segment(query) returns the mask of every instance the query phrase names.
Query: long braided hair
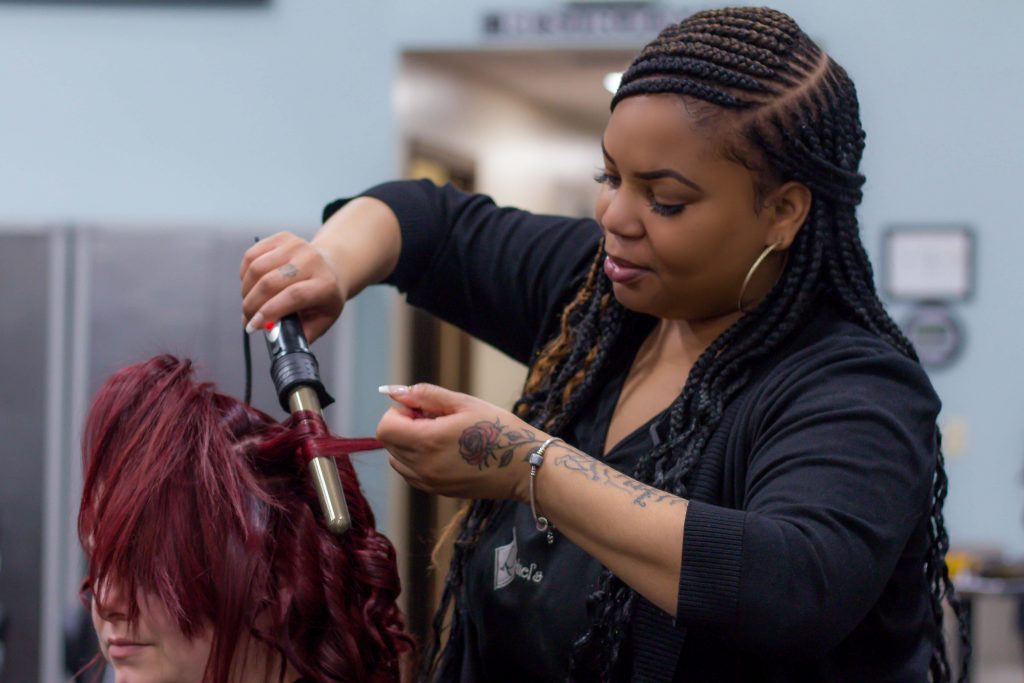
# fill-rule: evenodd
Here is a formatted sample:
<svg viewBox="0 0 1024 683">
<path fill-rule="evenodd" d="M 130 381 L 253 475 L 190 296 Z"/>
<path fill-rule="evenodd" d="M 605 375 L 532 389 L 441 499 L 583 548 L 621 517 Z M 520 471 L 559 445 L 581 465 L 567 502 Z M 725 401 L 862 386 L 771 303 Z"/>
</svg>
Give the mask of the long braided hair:
<svg viewBox="0 0 1024 683">
<path fill-rule="evenodd" d="M 915 362 L 916 352 L 883 307 L 875 290 L 872 269 L 859 236 L 856 212 L 864 179 L 858 170 L 864 143 L 855 88 L 845 70 L 814 44 L 789 16 L 766 8 L 732 8 L 702 12 L 666 29 L 631 63 L 610 106 L 632 96 L 671 93 L 736 124 L 738 133 L 724 152 L 754 171 L 762 185 L 771 179 L 800 181 L 812 191 L 812 210 L 788 252 L 786 268 L 767 298 L 709 345 L 691 369 L 684 388 L 668 410 L 668 437 L 639 461 L 632 476 L 656 488 L 687 497 L 689 477 L 729 403 L 749 381 L 754 367 L 810 319 L 823 300 Z M 560 333 L 535 358 L 515 412 L 534 425 L 557 436 L 595 390 L 595 377 L 625 324 L 634 315 L 614 299 L 609 281 L 600 270 L 603 248 L 597 254 L 581 289 L 563 312 Z M 578 680 L 618 680 L 627 677 L 621 656 L 636 599 L 635 592 L 606 570 L 588 605 L 592 620 L 588 633 L 576 643 L 571 673 Z M 968 647 L 962 611 L 954 596 L 945 561 L 949 543 L 941 511 L 948 486 L 941 451 L 937 450 L 928 532 L 929 544 L 924 568 L 935 625 L 935 642 L 929 668 L 933 682 L 952 680 L 943 631 L 943 600 L 948 598 L 958 617 L 963 644 Z M 433 672 L 441 631 L 454 596 L 462 584 L 466 562 L 496 506 L 490 501 L 475 501 L 462 521 L 426 661 L 425 679 Z M 451 615 L 450 638 L 460 637 L 461 623 L 456 612 Z"/>
</svg>

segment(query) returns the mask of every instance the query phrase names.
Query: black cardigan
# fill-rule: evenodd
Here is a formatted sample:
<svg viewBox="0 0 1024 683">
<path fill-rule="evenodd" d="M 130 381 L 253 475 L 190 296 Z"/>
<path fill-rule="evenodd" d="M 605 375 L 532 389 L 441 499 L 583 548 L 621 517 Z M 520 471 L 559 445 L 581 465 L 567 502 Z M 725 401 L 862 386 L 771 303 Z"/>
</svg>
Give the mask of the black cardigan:
<svg viewBox="0 0 1024 683">
<path fill-rule="evenodd" d="M 732 400 L 691 477 L 676 619 L 639 598 L 630 635 L 632 681 L 926 681 L 934 631 L 924 573 L 929 504 L 937 450 L 935 422 L 940 403 L 920 366 L 823 304 L 818 315 L 757 370 L 751 382 Z M 596 250 L 600 231 L 592 220 L 541 216 L 495 206 L 489 198 L 422 181 L 402 181 L 379 186 L 365 193 L 385 201 L 398 216 L 403 241 L 399 264 L 387 281 L 407 293 L 409 302 L 445 319 L 525 363 L 556 332 L 559 313 L 575 291 Z M 569 430 L 576 446 L 598 458 L 616 396 L 606 394 L 588 404 Z M 635 348 L 631 348 L 606 381 L 621 383 Z M 658 438 L 658 424 L 633 447 L 648 450 Z M 341 199 L 325 208 L 325 219 L 345 202 Z"/>
</svg>

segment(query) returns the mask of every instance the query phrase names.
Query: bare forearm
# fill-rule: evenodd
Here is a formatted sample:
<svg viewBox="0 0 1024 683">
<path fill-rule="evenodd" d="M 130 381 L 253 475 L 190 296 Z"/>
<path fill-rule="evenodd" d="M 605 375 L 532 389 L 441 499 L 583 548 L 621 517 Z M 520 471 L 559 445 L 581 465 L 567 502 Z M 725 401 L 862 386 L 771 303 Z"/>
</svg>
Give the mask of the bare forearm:
<svg viewBox="0 0 1024 683">
<path fill-rule="evenodd" d="M 607 567 L 628 585 L 666 612 L 675 615 L 677 603 L 683 532 L 687 506 L 686 500 L 648 486 L 561 442 L 554 442 L 547 451 L 544 464 L 538 471 L 535 489 L 537 506 L 562 533 Z"/>
<path fill-rule="evenodd" d="M 338 271 L 337 277 L 345 299 L 353 297 L 369 285 L 379 282 L 388 276 L 397 265 L 401 249 L 401 237 L 398 220 L 393 212 L 383 201 L 370 197 L 359 197 L 350 201 L 327 220 L 312 241 L 312 245 L 323 252 Z"/>
<path fill-rule="evenodd" d="M 547 448 L 535 478 L 534 499 L 540 512 L 556 527 L 556 534 L 564 535 L 605 566 L 636 591 L 669 614 L 676 614 L 684 527 L 689 501 L 638 481 L 556 439 Z M 378 427 L 378 435 L 393 455 L 391 465 L 417 488 L 455 497 L 510 498 L 529 504 L 529 458 L 549 437 L 510 414 L 498 414 L 466 424 L 463 412 L 487 415 L 494 406 L 476 399 L 425 384 L 412 387 L 388 388 L 389 393 L 406 407 L 435 416 L 431 421 L 388 413 Z M 450 430 L 457 423 L 456 456 L 446 449 L 429 457 L 417 456 L 431 439 L 431 430 Z M 405 444 L 396 439 L 394 421 L 424 426 L 405 437 Z M 448 401 L 430 400 L 431 395 L 447 397 Z"/>
<path fill-rule="evenodd" d="M 684 526 L 688 504 L 686 500 L 642 483 L 558 440 L 548 446 L 535 480 L 535 500 L 538 510 L 563 534 L 608 568 L 633 589 L 670 614 L 676 614 Z M 466 463 L 475 469 L 509 468 L 524 473 L 515 479 L 513 497 L 529 505 L 528 457 L 548 436 L 529 427 L 511 428 L 499 419 L 480 421 L 461 433 L 458 452 Z"/>
</svg>

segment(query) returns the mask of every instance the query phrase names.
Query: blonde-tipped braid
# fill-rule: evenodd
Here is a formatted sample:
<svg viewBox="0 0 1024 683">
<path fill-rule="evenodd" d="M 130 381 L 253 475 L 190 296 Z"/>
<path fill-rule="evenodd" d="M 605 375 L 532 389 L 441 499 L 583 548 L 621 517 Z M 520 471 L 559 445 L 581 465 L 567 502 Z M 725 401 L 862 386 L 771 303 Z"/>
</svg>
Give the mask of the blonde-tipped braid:
<svg viewBox="0 0 1024 683">
<path fill-rule="evenodd" d="M 604 257 L 604 240 L 602 239 L 583 285 L 574 298 L 565 308 L 561 317 L 559 335 L 550 341 L 538 354 L 530 369 L 523 393 L 529 395 L 545 388 L 573 348 L 575 327 L 572 322 L 583 310 L 596 289 Z M 521 416 L 529 409 L 526 404 L 521 403 L 516 406 L 516 410 Z"/>
</svg>

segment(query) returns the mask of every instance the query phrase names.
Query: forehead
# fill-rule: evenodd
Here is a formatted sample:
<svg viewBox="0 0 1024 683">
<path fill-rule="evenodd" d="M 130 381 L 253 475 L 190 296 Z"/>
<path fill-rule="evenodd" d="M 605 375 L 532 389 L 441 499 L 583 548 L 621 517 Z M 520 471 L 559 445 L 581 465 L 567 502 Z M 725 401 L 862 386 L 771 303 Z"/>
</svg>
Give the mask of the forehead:
<svg viewBox="0 0 1024 683">
<path fill-rule="evenodd" d="M 707 165 L 727 161 L 720 152 L 725 119 L 712 121 L 708 114 L 712 113 L 711 106 L 700 102 L 691 103 L 676 94 L 634 95 L 620 101 L 611 115 L 603 137 L 604 147 L 617 163 L 649 167 L 677 167 L 684 165 L 695 171 L 696 164 Z"/>
</svg>

